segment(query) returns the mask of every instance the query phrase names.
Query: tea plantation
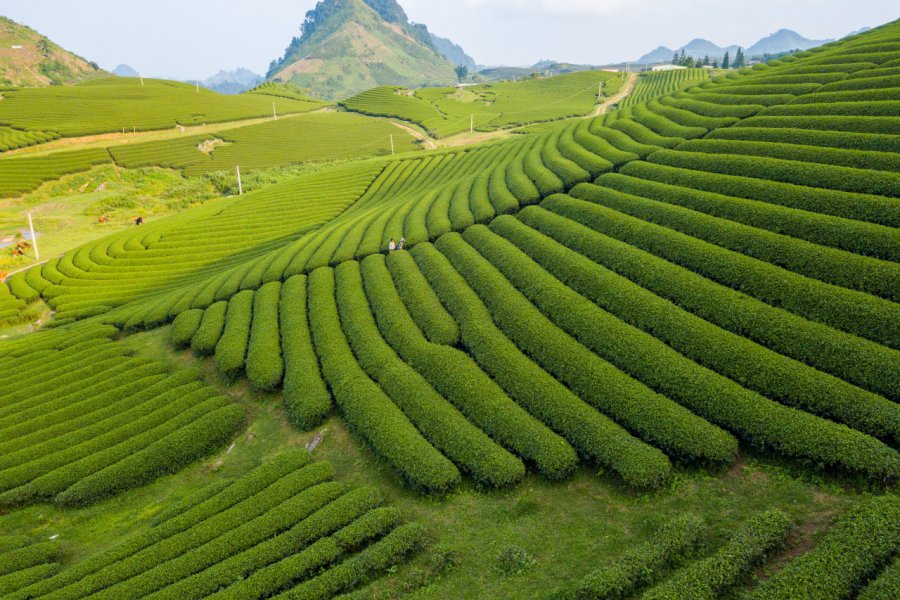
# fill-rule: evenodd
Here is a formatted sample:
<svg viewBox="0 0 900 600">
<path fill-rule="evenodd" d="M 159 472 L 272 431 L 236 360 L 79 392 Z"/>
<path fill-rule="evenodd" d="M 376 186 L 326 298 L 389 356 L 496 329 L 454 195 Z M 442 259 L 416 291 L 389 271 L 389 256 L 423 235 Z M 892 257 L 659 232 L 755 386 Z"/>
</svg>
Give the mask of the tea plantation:
<svg viewBox="0 0 900 600">
<path fill-rule="evenodd" d="M 104 237 L 9 277 L 0 288 L 0 323 L 47 303 L 53 318 L 41 331 L 0 340 L 0 523 L 0 588 L 12 598 L 151 597 L 446 598 L 894 598 L 898 590 L 900 430 L 900 21 L 823 46 L 708 79 L 705 71 L 644 75 L 631 98 L 605 116 L 570 119 L 532 133 L 465 147 L 371 158 L 327 168 Z M 481 103 L 481 130 L 588 113 L 596 98 L 597 73 L 456 91 L 374 89 L 344 103 L 353 111 L 399 117 L 446 136 L 458 130 L 453 104 Z M 191 172 L 312 159 L 283 141 L 298 135 L 322 135 L 363 116 L 323 113 L 225 131 L 211 157 L 190 158 L 196 138 L 81 151 L 84 163 L 110 157 L 121 166 L 161 164 Z M 50 156 L 0 158 L 2 164 L 33 159 L 53 177 L 69 168 Z M 396 127 L 364 121 L 374 143 Z M 341 141 L 323 138 L 319 151 L 350 151 Z M 149 511 L 170 494 L 161 513 Z M 97 530 L 109 539 L 86 541 Z"/>
</svg>

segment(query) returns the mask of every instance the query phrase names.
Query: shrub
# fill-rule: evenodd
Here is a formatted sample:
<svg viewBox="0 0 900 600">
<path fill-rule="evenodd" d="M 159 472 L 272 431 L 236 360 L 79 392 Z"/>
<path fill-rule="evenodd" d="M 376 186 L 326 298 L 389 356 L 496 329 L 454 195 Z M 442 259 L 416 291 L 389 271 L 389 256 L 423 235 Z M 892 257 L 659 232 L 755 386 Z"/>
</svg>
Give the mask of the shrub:
<svg viewBox="0 0 900 600">
<path fill-rule="evenodd" d="M 360 365 L 381 387 L 432 445 L 480 482 L 496 487 L 504 486 L 517 481 L 524 475 L 524 465 L 514 457 L 493 442 L 432 388 L 428 381 L 401 359 L 381 337 L 366 298 L 358 263 L 350 261 L 342 264 L 336 270 L 337 303 L 344 330 Z M 380 275 L 387 278 L 387 271 L 382 267 Z"/>
<path fill-rule="evenodd" d="M 284 384 L 283 389 L 286 412 L 293 423 L 301 430 L 308 430 L 322 422 L 330 412 L 332 407 L 331 397 L 322 378 L 310 335 L 307 317 L 307 281 L 305 276 L 297 275 L 287 280 L 282 287 L 280 302 L 280 313 L 282 340 L 284 359 Z"/>
<path fill-rule="evenodd" d="M 191 309 L 179 314 L 175 319 L 172 325 L 171 332 L 171 340 L 174 347 L 179 348 L 183 348 L 189 346 L 200 327 L 204 315 L 204 311 L 199 309 Z"/>
<path fill-rule="evenodd" d="M 690 598 L 698 600 L 714 600 L 721 597 L 722 593 L 745 578 L 755 566 L 762 562 L 769 554 L 783 545 L 785 539 L 793 526 L 789 518 L 779 511 L 769 511 L 750 518 L 724 546 L 708 558 L 696 562 L 678 571 L 669 579 L 647 592 L 642 598 L 649 600 L 676 598 Z"/>
<path fill-rule="evenodd" d="M 513 545 L 501 549 L 497 556 L 493 569 L 496 574 L 507 577 L 519 575 L 533 566 L 537 563 L 533 556 L 525 549 L 519 546 Z"/>
<path fill-rule="evenodd" d="M 223 333 L 216 346 L 215 355 L 216 364 L 221 371 L 231 376 L 236 375 L 244 366 L 250 332 L 255 292 L 249 290 L 245 290 L 234 295 L 228 302 L 228 306 Z"/>
<path fill-rule="evenodd" d="M 850 597 L 858 585 L 875 573 L 896 552 L 898 535 L 900 535 L 900 500 L 894 495 L 889 494 L 864 501 L 839 517 L 823 538 L 813 549 L 798 557 L 753 591 L 750 597 L 769 600 L 789 599 L 794 600 Z"/>
<path fill-rule="evenodd" d="M 656 531 L 651 541 L 632 547 L 618 560 L 589 574 L 569 589 L 564 590 L 562 597 L 571 597 L 580 600 L 620 599 L 629 597 L 641 588 L 658 580 L 663 570 L 677 564 L 690 556 L 696 550 L 703 527 L 703 521 L 691 515 L 686 515 L 672 520 Z"/>
<path fill-rule="evenodd" d="M 273 390 L 281 383 L 284 369 L 282 360 L 279 325 L 279 300 L 282 286 L 280 282 L 272 282 L 264 285 L 257 291 L 254 297 L 252 322 L 247 352 L 246 368 L 247 376 L 253 386 L 262 390 Z"/>
<path fill-rule="evenodd" d="M 403 414 L 359 366 L 344 336 L 334 297 L 334 280 L 332 268 L 324 268 L 314 271 L 309 278 L 309 313 L 311 333 L 321 364 L 323 374 L 348 424 L 382 457 L 411 484 L 425 492 L 444 493 L 458 482 L 459 473 L 451 462 L 427 442 Z"/>
<path fill-rule="evenodd" d="M 213 354 L 222 334 L 224 328 L 228 302 L 223 301 L 214 304 L 204 311 L 200 326 L 191 341 L 191 346 L 195 353 L 202 355 L 209 355 Z"/>
<path fill-rule="evenodd" d="M 859 600 L 893 600 L 896 596 L 897 589 L 900 589 L 900 557 L 896 557 L 889 566 L 861 591 L 858 597 Z"/>
</svg>

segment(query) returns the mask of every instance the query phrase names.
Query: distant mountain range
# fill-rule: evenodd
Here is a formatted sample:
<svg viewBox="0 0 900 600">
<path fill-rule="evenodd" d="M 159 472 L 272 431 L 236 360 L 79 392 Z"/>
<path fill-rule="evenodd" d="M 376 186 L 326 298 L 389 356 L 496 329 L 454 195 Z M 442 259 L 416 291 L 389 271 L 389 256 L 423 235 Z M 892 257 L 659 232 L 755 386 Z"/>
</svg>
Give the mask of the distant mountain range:
<svg viewBox="0 0 900 600">
<path fill-rule="evenodd" d="M 200 82 L 202 86 L 222 94 L 238 94 L 256 87 L 265 81 L 264 77 L 245 68 L 240 68 L 230 71 L 221 70 L 217 74 Z"/>
<path fill-rule="evenodd" d="M 637 59 L 635 63 L 649 64 L 671 62 L 676 52 L 680 54 L 683 50 L 686 55 L 698 58 L 708 56 L 712 59 L 721 60 L 727 51 L 733 57 L 739 47 L 736 45 L 721 47 L 705 39 L 697 38 L 687 44 L 676 49 L 661 46 Z M 816 47 L 831 41 L 831 39 L 821 40 L 808 39 L 794 31 L 786 29 L 782 29 L 763 38 L 744 50 L 745 55 L 749 57 L 761 56 L 765 54 L 774 54 L 796 50 L 804 50 Z"/>
<path fill-rule="evenodd" d="M 301 35 L 291 41 L 283 57 L 272 62 L 266 79 L 292 83 L 312 96 L 330 100 L 344 98 L 377 86 L 386 85 L 414 86 L 454 84 L 457 80 L 454 70 L 456 64 L 469 64 L 470 58 L 452 42 L 432 36 L 425 25 L 410 22 L 404 10 L 395 0 L 322 0 L 309 12 L 301 26 Z"/>
<path fill-rule="evenodd" d="M 120 64 L 111 71 L 115 75 L 121 77 L 138 77 L 140 76 L 139 72 L 132 67 L 126 64 Z"/>
<path fill-rule="evenodd" d="M 98 65 L 74 54 L 64 49 L 34 30 L 5 17 L 0 16 L 0 85 L 29 86 L 41 86 L 71 84 L 99 77 L 110 76 L 107 72 L 100 69 Z"/>
</svg>

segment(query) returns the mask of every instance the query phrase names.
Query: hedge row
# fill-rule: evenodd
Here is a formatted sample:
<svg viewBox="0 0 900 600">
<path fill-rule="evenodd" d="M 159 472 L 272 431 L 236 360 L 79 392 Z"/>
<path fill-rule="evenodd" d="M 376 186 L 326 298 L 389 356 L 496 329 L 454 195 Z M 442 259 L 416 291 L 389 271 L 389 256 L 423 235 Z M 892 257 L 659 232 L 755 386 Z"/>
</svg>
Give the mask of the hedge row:
<svg viewBox="0 0 900 600">
<path fill-rule="evenodd" d="M 332 399 L 322 378 L 317 358 L 312 345 L 307 314 L 307 280 L 305 276 L 297 275 L 287 280 L 281 288 L 280 309 L 281 340 L 284 358 L 284 379 L 283 392 L 286 411 L 291 421 L 302 431 L 309 430 L 324 421 L 332 409 Z"/>
<path fill-rule="evenodd" d="M 650 443 L 660 447 L 670 454 L 688 460 L 729 461 L 737 449 L 733 438 L 673 403 L 645 388 L 601 361 L 591 359 L 584 349 L 545 318 L 474 250 L 455 234 L 440 239 L 439 247 L 475 285 L 503 328 L 513 335 L 517 343 L 542 362 L 552 372 L 605 413 Z M 593 438 L 590 445 L 581 443 L 586 450 L 603 457 L 604 462 L 622 465 L 616 469 L 634 479 L 659 477 L 665 472 L 659 452 L 652 452 L 602 421 L 594 427 L 606 426 L 608 442 L 602 443 Z M 466 232 L 466 239 L 475 244 L 489 232 L 483 227 Z M 518 326 L 503 314 L 511 301 L 518 309 L 508 313 L 531 327 Z M 577 432 L 577 414 L 573 410 L 567 429 Z M 629 458 L 618 456 L 613 448 L 623 448 L 627 445 Z M 500 266 L 492 256 L 490 261 L 502 271 L 506 265 Z M 512 256 L 504 256 L 502 260 L 514 260 Z M 580 378 L 572 372 L 584 372 Z M 544 346 L 547 350 L 539 351 L 537 346 Z M 615 390 L 614 396 L 604 390 Z M 428 249 L 419 251 L 426 256 Z"/>
<path fill-rule="evenodd" d="M 613 270 L 658 295 L 721 327 L 860 386 L 893 399 L 900 399 L 900 357 L 896 351 L 863 339 L 801 318 L 707 279 L 696 273 L 577 223 L 536 207 L 519 213 L 520 220 L 564 245 Z M 496 226 L 496 231 L 506 236 L 505 229 Z"/>
<path fill-rule="evenodd" d="M 832 189 L 846 192 L 894 197 L 900 196 L 900 174 L 869 169 L 860 169 L 755 156 L 751 157 L 728 155 L 710 155 L 702 153 L 662 150 L 648 157 L 651 162 L 670 166 L 774 181 L 818 188 Z"/>
<path fill-rule="evenodd" d="M 900 101 L 892 100 L 878 100 L 874 98 L 868 98 L 864 101 L 820 102 L 811 102 L 799 104 L 793 104 L 771 107 L 765 110 L 760 116 L 853 116 L 876 117 L 896 117 L 900 111 Z M 896 123 L 900 126 L 900 119 Z"/>
<path fill-rule="evenodd" d="M 392 254 L 388 259 L 389 264 L 397 266 L 391 270 L 396 283 L 396 290 L 414 322 L 430 342 L 450 346 L 456 346 L 460 338 L 459 326 L 443 305 L 418 268 L 411 261 L 403 259 L 400 254 Z M 372 261 L 376 263 L 383 262 L 373 257 Z M 364 268 L 367 263 L 363 261 Z"/>
<path fill-rule="evenodd" d="M 36 582 L 46 579 L 57 573 L 60 569 L 60 564 L 56 562 L 48 562 L 41 564 L 15 571 L 5 575 L 0 576 L 0 595 L 6 596 L 7 594 L 11 594 Z"/>
<path fill-rule="evenodd" d="M 595 230 L 643 249 L 776 307 L 784 308 L 802 317 L 823 323 L 895 348 L 900 348 L 900 309 L 892 302 L 866 294 L 826 284 L 780 268 L 776 266 L 644 221 L 599 205 L 561 196 L 555 196 L 541 206 L 580 222 Z"/>
<path fill-rule="evenodd" d="M 425 529 L 417 524 L 408 524 L 397 528 L 381 540 L 336 566 L 282 594 L 274 597 L 281 600 L 298 598 L 309 599 L 326 599 L 364 584 L 402 561 L 425 544 Z"/>
<path fill-rule="evenodd" d="M 890 171 L 900 170 L 900 158 L 891 153 L 873 151 L 838 149 L 804 145 L 796 143 L 747 141 L 716 139 L 704 139 L 700 140 L 690 140 L 679 146 L 676 150 L 711 154 L 730 154 L 756 156 L 800 161 L 863 169 Z"/>
<path fill-rule="evenodd" d="M 376 489 L 363 487 L 348 491 L 338 483 L 326 483 L 305 490 L 256 518 L 240 523 L 217 537 L 156 565 L 126 580 L 106 588 L 95 595 L 96 599 L 139 598 L 149 597 L 174 599 L 209 595 L 230 582 L 239 580 L 243 572 L 250 572 L 284 556 L 347 524 L 378 505 L 379 497 Z M 231 566 L 231 570 L 223 570 L 222 565 L 227 562 Z M 237 556 L 242 559 L 239 568 L 235 566 Z"/>
<path fill-rule="evenodd" d="M 46 563 L 54 562 L 59 554 L 59 543 L 50 541 L 27 545 L 2 552 L 0 552 L 0 576 L 7 575 L 14 572 Z"/>
<path fill-rule="evenodd" d="M 399 519 L 399 512 L 395 509 L 380 507 L 372 510 L 342 528 L 304 548 L 288 547 L 289 554 L 277 562 L 272 562 L 214 595 L 217 600 L 253 598 L 267 597 L 288 586 L 293 582 L 311 577 L 324 568 L 339 561 L 350 553 L 387 534 L 397 526 Z M 215 567 L 227 572 L 229 562 L 241 562 L 241 557 L 236 557 L 232 560 L 221 563 Z"/>
<path fill-rule="evenodd" d="M 703 527 L 703 521 L 691 515 L 687 515 L 671 520 L 654 533 L 653 540 L 633 547 L 627 551 L 617 561 L 593 571 L 574 585 L 572 589 L 563 592 L 562 597 L 569 597 L 581 600 L 616 600 L 630 597 L 643 587 L 659 579 L 661 572 L 691 556 L 696 549 Z"/>
<path fill-rule="evenodd" d="M 864 501 L 839 517 L 820 542 L 811 550 L 795 559 L 752 592 L 751 598 L 770 600 L 838 599 L 850 597 L 857 588 L 880 569 L 897 552 L 900 535 L 900 499 L 895 495 L 889 494 Z"/>
<path fill-rule="evenodd" d="M 752 443 L 772 448 L 784 454 L 836 465 L 877 478 L 890 479 L 900 467 L 900 456 L 890 448 L 870 437 L 767 399 L 691 361 L 648 334 L 619 321 L 554 278 L 526 257 L 515 265 L 491 260 L 512 282 L 558 325 L 601 356 L 626 372 L 714 423 L 730 429 Z M 561 197 L 549 199 L 549 207 L 559 208 Z"/>
<path fill-rule="evenodd" d="M 279 325 L 279 303 L 282 285 L 280 282 L 270 282 L 259 288 L 254 297 L 250 335 L 247 348 L 246 371 L 250 383 L 257 389 L 271 391 L 281 384 L 284 370 L 281 349 L 281 341 Z"/>
<path fill-rule="evenodd" d="M 321 268 L 310 274 L 308 282 L 308 300 L 310 327 L 315 348 L 321 364 L 323 374 L 344 417 L 353 430 L 361 437 L 405 479 L 413 486 L 430 493 L 444 493 L 459 482 L 459 474 L 455 466 L 426 440 L 392 402 L 376 383 L 369 378 L 358 364 L 342 330 L 334 295 L 334 278 L 332 268 Z"/>
<path fill-rule="evenodd" d="M 865 134 L 879 134 L 892 135 L 897 127 L 897 119 L 892 117 L 842 116 L 838 115 L 828 116 L 817 115 L 813 116 L 779 116 L 755 116 L 741 121 L 735 127 L 759 127 L 792 128 L 815 130 L 850 132 Z"/>
<path fill-rule="evenodd" d="M 807 146 L 814 146 L 893 153 L 900 152 L 900 142 L 896 135 L 855 133 L 839 131 L 823 131 L 788 127 L 780 128 L 752 127 L 737 126 L 713 131 L 708 135 L 706 139 L 730 139 L 777 143 L 789 143 Z"/>
<path fill-rule="evenodd" d="M 672 598 L 690 598 L 694 600 L 717 600 L 729 588 L 740 582 L 749 575 L 753 568 L 764 561 L 772 552 L 782 546 L 793 525 L 788 517 L 779 511 L 769 511 L 750 518 L 723 547 L 708 558 L 698 561 L 676 572 L 673 576 L 643 595 L 641 600 L 664 600 Z"/>
<path fill-rule="evenodd" d="M 339 266 L 335 272 L 338 307 L 344 331 L 360 365 L 381 387 L 431 444 L 477 481 L 493 487 L 500 487 L 517 482 L 524 476 L 524 465 L 508 452 L 496 444 L 436 391 L 414 368 L 402 360 L 383 338 L 376 324 L 365 293 L 358 263 L 349 261 Z M 370 283 L 370 288 L 377 291 L 386 286 L 390 276 L 382 264 L 379 273 L 382 282 Z M 370 302 L 383 304 L 384 300 L 376 297 Z"/>
<path fill-rule="evenodd" d="M 439 392 L 458 406 L 469 419 L 497 441 L 532 463 L 545 475 L 551 478 L 563 478 L 569 474 L 577 462 L 577 455 L 568 443 L 548 428 L 539 404 L 544 398 L 524 391 L 523 386 L 511 385 L 510 372 L 535 382 L 533 372 L 526 369 L 533 364 L 523 362 L 504 337 L 492 338 L 492 331 L 481 328 L 482 322 L 472 316 L 472 311 L 478 309 L 471 296 L 467 297 L 445 279 L 454 272 L 423 266 L 420 262 L 419 267 L 455 319 L 459 322 L 462 342 L 475 358 L 478 364 L 461 352 L 442 347 L 432 348 L 425 360 L 419 360 L 412 346 L 406 346 L 405 359 L 422 371 Z M 401 259 L 387 261 L 391 271 L 417 268 L 411 257 L 405 254 Z M 503 363 L 497 364 L 498 359 L 510 362 L 504 374 L 497 370 Z M 428 243 L 416 247 L 433 248 Z"/>
<path fill-rule="evenodd" d="M 656 295 L 625 278 L 510 218 L 497 220 L 493 226 L 558 279 L 602 308 L 626 322 L 647 332 L 694 361 L 754 391 L 783 403 L 832 419 L 869 434 L 900 441 L 900 406 L 884 398 L 867 392 L 781 355 L 740 336 L 718 327 Z M 754 363 L 754 370 L 746 369 L 748 359 Z"/>
<path fill-rule="evenodd" d="M 323 504 L 347 491 L 345 486 L 332 482 L 333 470 L 328 463 L 315 464 L 304 467 L 289 466 L 286 462 L 297 461 L 280 461 L 276 473 L 257 473 L 261 467 L 251 471 L 252 481 L 245 482 L 246 476 L 239 479 L 225 490 L 211 499 L 139 536 L 60 573 L 58 577 L 44 585 L 37 585 L 37 590 L 25 589 L 22 593 L 47 594 L 48 598 L 85 597 L 94 594 L 109 592 L 156 567 L 216 541 L 221 537 L 253 522 L 273 516 L 291 517 L 293 513 L 278 512 L 286 506 L 298 506 L 297 498 Z"/>
<path fill-rule="evenodd" d="M 197 333 L 199 329 L 204 316 L 204 311 L 200 309 L 190 309 L 179 314 L 172 323 L 171 334 L 171 341 L 173 346 L 177 349 L 188 347 Z"/>
<path fill-rule="evenodd" d="M 897 594 L 897 590 L 900 590 L 900 556 L 893 559 L 893 562 L 859 593 L 858 600 L 895 600 Z"/>
<path fill-rule="evenodd" d="M 228 305 L 228 301 L 223 301 L 212 304 L 204 311 L 201 323 L 191 340 L 191 347 L 193 351 L 201 355 L 212 355 L 214 352 L 223 332 Z"/>
<path fill-rule="evenodd" d="M 686 188 L 700 190 L 777 205 L 893 227 L 900 226 L 900 209 L 889 199 L 870 195 L 856 194 L 833 190 L 817 189 L 813 192 L 813 188 L 741 176 L 726 175 L 669 166 L 643 161 L 635 161 L 622 167 L 620 173 Z"/>
<path fill-rule="evenodd" d="M 669 203 L 755 227 L 866 256 L 900 262 L 900 241 L 892 229 L 874 224 L 788 208 L 746 199 L 738 201 L 731 197 L 711 192 L 707 192 L 616 173 L 604 175 L 596 181 L 597 184 L 623 193 Z"/>
<path fill-rule="evenodd" d="M 244 290 L 232 296 L 228 303 L 223 332 L 216 346 L 215 353 L 215 359 L 218 369 L 229 375 L 234 375 L 243 369 L 249 340 L 254 299 L 255 293 L 250 290 Z"/>
<path fill-rule="evenodd" d="M 900 278 L 900 265 L 815 244 L 780 234 L 769 232 L 672 204 L 625 193 L 600 186 L 582 186 L 571 191 L 571 195 L 673 230 L 805 276 L 833 285 L 860 291 L 890 300 L 900 299 L 900 291 L 894 283 Z"/>
<path fill-rule="evenodd" d="M 276 455 L 229 485 L 221 492 L 164 522 L 135 536 L 103 553 L 92 556 L 68 568 L 53 578 L 36 584 L 22 592 L 31 598 L 54 592 L 59 596 L 86 596 L 122 579 L 141 572 L 146 566 L 145 559 L 151 555 L 158 560 L 172 553 L 178 553 L 215 537 L 218 532 L 255 517 L 305 489 L 333 478 L 333 469 L 329 463 L 310 464 L 309 454 L 304 450 L 293 450 Z"/>
</svg>

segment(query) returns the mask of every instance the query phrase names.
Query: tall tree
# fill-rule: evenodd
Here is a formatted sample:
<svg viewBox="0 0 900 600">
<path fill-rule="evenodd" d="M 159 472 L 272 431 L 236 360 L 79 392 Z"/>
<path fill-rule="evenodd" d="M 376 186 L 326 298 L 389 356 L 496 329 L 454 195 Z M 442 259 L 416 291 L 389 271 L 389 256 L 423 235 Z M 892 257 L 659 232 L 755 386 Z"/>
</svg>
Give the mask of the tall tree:
<svg viewBox="0 0 900 600">
<path fill-rule="evenodd" d="M 456 65 L 455 70 L 456 74 L 460 83 L 468 76 L 469 71 L 467 65 Z"/>
<path fill-rule="evenodd" d="M 745 61 L 743 50 L 739 47 L 737 50 L 734 63 L 734 68 L 740 68 L 746 66 Z"/>
<path fill-rule="evenodd" d="M 706 56 L 705 54 L 702 64 L 704 66 L 709 66 L 710 64 L 710 58 L 708 54 Z"/>
<path fill-rule="evenodd" d="M 729 69 L 730 67 L 730 61 L 729 54 L 726 50 L 726 52 L 723 59 L 722 66 L 723 69 Z"/>
<path fill-rule="evenodd" d="M 679 63 L 679 55 L 677 51 L 674 54 L 672 62 L 673 65 L 678 65 Z"/>
</svg>

